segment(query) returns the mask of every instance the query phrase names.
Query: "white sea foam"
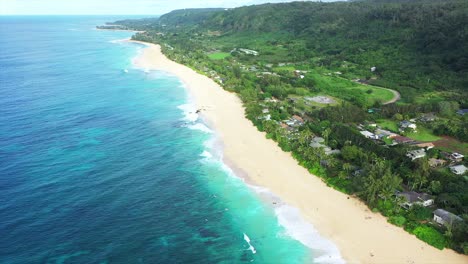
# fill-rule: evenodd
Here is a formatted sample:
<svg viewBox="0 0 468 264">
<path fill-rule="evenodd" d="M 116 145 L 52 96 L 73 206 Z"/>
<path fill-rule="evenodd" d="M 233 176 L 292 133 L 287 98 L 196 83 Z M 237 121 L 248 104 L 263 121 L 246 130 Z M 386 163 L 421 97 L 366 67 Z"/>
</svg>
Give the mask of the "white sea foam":
<svg viewBox="0 0 468 264">
<path fill-rule="evenodd" d="M 212 130 L 205 125 L 201 123 L 195 123 L 197 124 L 190 125 L 187 127 L 194 130 L 198 130 L 208 134 L 212 134 L 213 132 Z"/>
<path fill-rule="evenodd" d="M 267 188 L 249 184 L 245 184 L 250 188 L 271 203 L 275 204 L 274 211 L 280 225 L 284 227 L 286 235 L 298 241 L 310 249 L 314 252 L 314 263 L 321 263 L 338 264 L 345 263 L 336 245 L 320 235 L 316 229 L 302 217 L 298 209 L 282 202 L 280 198 L 278 197 Z M 201 155 L 204 158 L 202 162 L 217 163 L 226 174 L 246 182 L 243 178 L 236 175 L 234 171 L 223 162 L 223 154 L 222 149 L 217 147 L 217 140 L 214 136 L 204 142 L 205 149 Z M 249 245 L 249 249 L 255 254 L 256 250 L 253 246 L 249 237 L 244 232 L 244 239 Z M 184 106 L 183 109 L 190 109 L 189 106 Z"/>
<path fill-rule="evenodd" d="M 312 249 L 316 256 L 314 259 L 314 263 L 345 263 L 345 262 L 335 244 L 328 240 L 320 236 L 317 230 L 309 223 L 302 218 L 298 209 L 288 205 L 282 205 L 274 209 L 279 222 L 285 228 L 288 235 L 299 241 L 306 246 Z"/>
<path fill-rule="evenodd" d="M 184 120 L 190 122 L 194 122 L 198 120 L 198 115 L 196 112 L 195 106 L 192 104 L 184 104 L 177 107 L 184 112 Z"/>
<path fill-rule="evenodd" d="M 124 43 L 130 40 L 129 38 L 124 38 L 126 39 L 121 39 L 111 40 L 108 42 L 113 43 Z"/>
<path fill-rule="evenodd" d="M 243 232 L 244 240 L 247 242 L 249 246 L 249 250 L 251 250 L 254 255 L 256 252 L 256 250 L 251 243 L 250 238 L 244 233 Z"/>
<path fill-rule="evenodd" d="M 202 151 L 204 152 L 199 156 L 205 157 L 203 158 L 211 159 L 213 156 L 211 153 L 205 150 L 206 151 Z"/>
</svg>

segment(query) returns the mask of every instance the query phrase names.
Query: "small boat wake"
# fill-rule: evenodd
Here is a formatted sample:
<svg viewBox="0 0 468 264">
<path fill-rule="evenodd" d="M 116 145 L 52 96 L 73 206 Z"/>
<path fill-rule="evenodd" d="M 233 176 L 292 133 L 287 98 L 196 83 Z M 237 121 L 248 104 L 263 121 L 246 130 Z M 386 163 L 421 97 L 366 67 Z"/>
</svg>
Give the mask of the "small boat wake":
<svg viewBox="0 0 468 264">
<path fill-rule="evenodd" d="M 256 254 L 256 250 L 252 245 L 250 242 L 250 238 L 244 233 L 243 232 L 244 240 L 247 242 L 249 246 L 248 250 L 251 250 L 253 254 Z"/>
</svg>

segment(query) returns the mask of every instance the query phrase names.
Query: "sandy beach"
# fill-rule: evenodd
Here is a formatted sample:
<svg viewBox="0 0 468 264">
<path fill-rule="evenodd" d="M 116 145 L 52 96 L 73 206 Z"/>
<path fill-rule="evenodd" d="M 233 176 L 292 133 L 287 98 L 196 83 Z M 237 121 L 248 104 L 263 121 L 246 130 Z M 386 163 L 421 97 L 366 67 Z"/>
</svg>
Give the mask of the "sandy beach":
<svg viewBox="0 0 468 264">
<path fill-rule="evenodd" d="M 330 240 L 337 245 L 342 255 L 348 263 L 468 263 L 468 257 L 447 249 L 439 250 L 428 245 L 398 227 L 389 224 L 383 216 L 372 212 L 360 201 L 332 189 L 297 163 L 290 154 L 282 151 L 275 142 L 266 138 L 264 133 L 258 131 L 249 120 L 244 117 L 244 109 L 239 98 L 235 94 L 225 91 L 217 83 L 205 76 L 199 74 L 187 67 L 167 59 L 162 53 L 158 45 L 143 43 L 147 46 L 133 62 L 140 68 L 165 71 L 178 77 L 185 85 L 195 100 L 196 107 L 209 109 L 203 112 L 203 116 L 211 127 L 215 129 L 224 145 L 224 157 L 229 164 L 245 173 L 254 184 L 267 188 L 279 197 L 283 202 L 300 209 L 302 216 L 316 228 L 322 236 Z"/>
</svg>

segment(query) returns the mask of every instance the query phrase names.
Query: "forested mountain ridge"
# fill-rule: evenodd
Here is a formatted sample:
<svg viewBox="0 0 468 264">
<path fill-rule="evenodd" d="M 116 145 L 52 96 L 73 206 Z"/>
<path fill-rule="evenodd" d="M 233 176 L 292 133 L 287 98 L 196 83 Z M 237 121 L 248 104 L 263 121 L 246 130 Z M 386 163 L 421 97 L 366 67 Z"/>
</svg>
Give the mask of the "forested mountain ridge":
<svg viewBox="0 0 468 264">
<path fill-rule="evenodd" d="M 409 98 L 422 89 L 453 90 L 468 90 L 468 1 L 366 1 L 329 3 L 299 2 L 249 6 L 232 9 L 195 9 L 177 10 L 162 16 L 152 24 L 156 28 L 181 28 L 185 30 L 204 31 L 208 30 L 221 32 L 220 38 L 240 36 L 252 33 L 265 36 L 267 42 L 276 45 L 284 45 L 295 46 L 290 50 L 295 54 L 294 61 L 301 61 L 320 57 L 321 65 L 332 68 L 340 68 L 342 61 L 348 61 L 364 67 L 349 71 L 356 75 L 369 75 L 367 69 L 374 66 L 378 67 L 378 78 L 370 83 L 397 89 Z"/>
</svg>

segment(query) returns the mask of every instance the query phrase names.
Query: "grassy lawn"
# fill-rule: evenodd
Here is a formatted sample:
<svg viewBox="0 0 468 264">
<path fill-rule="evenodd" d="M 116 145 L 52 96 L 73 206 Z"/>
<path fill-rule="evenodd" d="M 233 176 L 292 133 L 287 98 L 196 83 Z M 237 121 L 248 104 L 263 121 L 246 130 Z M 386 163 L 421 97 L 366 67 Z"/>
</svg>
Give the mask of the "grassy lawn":
<svg viewBox="0 0 468 264">
<path fill-rule="evenodd" d="M 383 119 L 382 120 L 378 120 L 377 123 L 380 126 L 385 129 L 387 129 L 394 132 L 398 132 L 398 127 L 397 122 L 391 120 Z"/>
<path fill-rule="evenodd" d="M 216 52 L 218 53 L 214 53 L 208 54 L 208 56 L 209 58 L 215 60 L 220 60 L 230 56 L 230 53 L 222 52 Z"/>
<path fill-rule="evenodd" d="M 379 87 L 368 85 L 359 85 L 357 88 L 361 90 L 367 94 L 369 100 L 376 101 L 386 102 L 392 99 L 394 95 L 391 91 Z M 369 94 L 366 92 L 369 90 L 373 91 Z"/>
<path fill-rule="evenodd" d="M 418 127 L 416 133 L 408 133 L 406 136 L 415 140 L 429 142 L 436 141 L 442 138 L 439 137 L 434 135 L 433 135 L 432 131 L 431 131 L 428 129 L 420 127 Z"/>
<path fill-rule="evenodd" d="M 393 98 L 393 94 L 391 91 L 376 86 L 366 85 L 360 84 L 344 78 L 340 77 L 328 72 L 322 73 L 320 71 L 312 70 L 306 74 L 306 79 L 308 76 L 313 78 L 316 86 L 317 87 L 331 95 L 341 98 L 345 100 L 351 100 L 354 98 L 360 98 L 365 101 L 367 106 L 372 106 L 376 101 L 385 102 L 390 100 Z M 367 93 L 370 89 L 371 93 Z"/>
</svg>

